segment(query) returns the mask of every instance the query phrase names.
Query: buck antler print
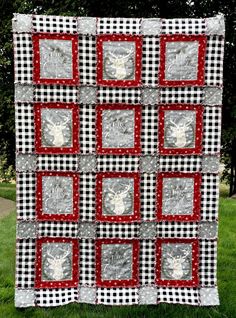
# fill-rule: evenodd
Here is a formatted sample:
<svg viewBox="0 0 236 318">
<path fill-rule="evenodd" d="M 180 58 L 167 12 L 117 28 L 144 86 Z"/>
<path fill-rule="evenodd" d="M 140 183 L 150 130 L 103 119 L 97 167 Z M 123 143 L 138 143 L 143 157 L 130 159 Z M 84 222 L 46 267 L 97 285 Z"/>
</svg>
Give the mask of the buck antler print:
<svg viewBox="0 0 236 318">
<path fill-rule="evenodd" d="M 64 145 L 65 143 L 65 138 L 63 134 L 63 130 L 67 127 L 67 125 L 70 120 L 70 118 L 69 117 L 65 117 L 63 122 L 54 123 L 50 118 L 46 118 L 47 125 L 48 131 L 49 129 L 49 134 L 53 137 L 53 141 L 52 142 L 54 147 L 60 147 Z"/>
<path fill-rule="evenodd" d="M 60 280 L 64 279 L 64 272 L 63 265 L 70 254 L 70 252 L 69 250 L 64 253 L 65 254 L 53 256 L 50 251 L 47 251 L 47 260 L 49 264 L 48 268 L 52 271 L 52 273 L 51 275 L 54 280 Z"/>
<path fill-rule="evenodd" d="M 130 191 L 131 186 L 129 185 L 125 187 L 125 190 L 121 191 L 115 191 L 111 188 L 109 186 L 108 190 L 109 190 L 108 196 L 110 199 L 110 203 L 114 205 L 114 211 L 113 209 L 114 214 L 119 215 L 123 215 L 126 210 L 124 199 L 126 198 Z"/>
<path fill-rule="evenodd" d="M 183 265 L 186 261 L 186 260 L 190 253 L 190 251 L 185 250 L 182 256 L 180 255 L 173 256 L 172 254 L 168 253 L 167 254 L 167 260 L 166 258 L 168 269 L 168 275 L 173 279 L 182 279 L 185 274 L 184 270 Z"/>
<path fill-rule="evenodd" d="M 193 121 L 193 118 L 190 118 L 184 117 L 184 120 L 180 121 L 177 123 L 172 120 L 170 120 L 171 126 L 170 125 L 171 133 L 171 138 L 172 136 L 175 140 L 175 142 L 174 143 L 176 148 L 183 148 L 187 145 L 188 141 L 187 142 L 186 134 L 189 128 Z"/>
</svg>

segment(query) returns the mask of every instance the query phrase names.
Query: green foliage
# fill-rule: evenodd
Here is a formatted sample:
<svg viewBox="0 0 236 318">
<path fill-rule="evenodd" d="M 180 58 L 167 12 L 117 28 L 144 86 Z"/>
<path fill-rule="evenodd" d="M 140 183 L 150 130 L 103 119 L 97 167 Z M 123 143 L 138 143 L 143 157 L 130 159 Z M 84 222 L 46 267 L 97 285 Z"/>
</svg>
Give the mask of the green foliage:
<svg viewBox="0 0 236 318">
<path fill-rule="evenodd" d="M 1 182 L 5 182 L 8 183 L 15 179 L 15 171 L 13 166 L 8 164 L 7 158 L 6 154 L 4 154 L 0 156 L 0 178 Z"/>
<path fill-rule="evenodd" d="M 9 165 L 14 165 L 15 156 L 14 119 L 13 93 L 14 89 L 13 84 L 14 80 L 13 73 L 13 55 L 11 25 L 11 20 L 14 12 L 30 14 L 28 13 L 60 15 L 83 16 L 130 17 L 160 17 L 164 18 L 193 17 L 206 17 L 213 16 L 220 12 L 224 14 L 226 19 L 226 37 L 224 71 L 223 122 L 222 141 L 222 160 L 226 165 L 226 169 L 222 177 L 228 182 L 235 183 L 234 188 L 236 192 L 236 155 L 235 147 L 236 143 L 236 99 L 235 95 L 236 71 L 236 40 L 235 23 L 236 19 L 235 12 L 235 1 L 229 0 L 213 0 L 209 1 L 203 0 L 196 1 L 192 0 L 117 0 L 110 1 L 104 0 L 82 0 L 78 2 L 73 0 L 36 0 L 32 1 L 28 0 L 2 0 L 0 6 L 0 11 L 2 15 L 0 30 L 0 92 L 0 153 L 7 155 L 7 161 Z"/>
</svg>

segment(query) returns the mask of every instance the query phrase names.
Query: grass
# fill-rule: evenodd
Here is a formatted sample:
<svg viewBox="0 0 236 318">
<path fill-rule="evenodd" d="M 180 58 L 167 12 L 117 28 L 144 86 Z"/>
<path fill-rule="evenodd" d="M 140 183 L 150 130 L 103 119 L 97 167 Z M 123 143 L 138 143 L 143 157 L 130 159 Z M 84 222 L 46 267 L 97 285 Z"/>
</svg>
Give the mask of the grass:
<svg viewBox="0 0 236 318">
<path fill-rule="evenodd" d="M 12 213 L 0 220 L 0 286 L 0 318 L 60 318 L 64 317 L 71 318 L 129 318 L 133 317 L 148 318 L 160 317 L 165 318 L 236 318 L 236 312 L 236 230 L 236 200 L 227 198 L 226 187 L 222 187 L 220 202 L 220 216 L 219 237 L 218 260 L 218 282 L 221 305 L 217 307 L 195 307 L 179 305 L 163 304 L 156 306 L 134 306 L 128 307 L 122 306 L 114 307 L 110 306 L 78 304 L 68 304 L 70 305 L 54 308 L 38 308 L 16 309 L 14 306 L 14 284 L 15 250 L 15 213 Z M 15 199 L 14 192 L 14 186 L 0 185 L 0 196 L 2 192 L 9 196 Z"/>
<path fill-rule="evenodd" d="M 5 183 L 0 183 L 0 197 L 14 201 L 16 200 L 16 193 L 15 188 L 16 188 L 15 184 Z"/>
</svg>

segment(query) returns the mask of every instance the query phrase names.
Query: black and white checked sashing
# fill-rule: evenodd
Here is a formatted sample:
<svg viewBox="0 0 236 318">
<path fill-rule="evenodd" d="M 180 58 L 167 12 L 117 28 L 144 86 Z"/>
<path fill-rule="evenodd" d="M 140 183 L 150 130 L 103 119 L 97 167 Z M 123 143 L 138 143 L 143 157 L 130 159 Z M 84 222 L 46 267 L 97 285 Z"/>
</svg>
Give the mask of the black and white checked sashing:
<svg viewBox="0 0 236 318">
<path fill-rule="evenodd" d="M 160 34 L 183 34 L 187 35 L 206 34 L 206 19 L 160 19 L 160 31 L 152 35 L 142 34 L 142 19 L 114 18 L 97 18 L 93 20 L 97 32 L 82 32 L 77 17 L 38 16 L 33 14 L 28 32 L 14 30 L 15 84 L 32 86 L 33 98 L 21 103 L 19 98 L 15 103 L 16 133 L 16 154 L 34 154 L 34 103 L 77 103 L 79 108 L 79 138 L 80 152 L 76 154 L 37 154 L 37 171 L 71 171 L 79 174 L 79 222 L 55 221 L 37 221 L 35 206 L 36 196 L 36 176 L 34 172 L 23 171 L 17 173 L 17 220 L 22 221 L 36 221 L 36 238 L 17 239 L 16 268 L 16 289 L 34 290 L 35 306 L 56 306 L 78 301 L 85 302 L 80 294 L 80 288 L 90 288 L 95 293 L 94 300 L 85 301 L 94 303 L 112 305 L 128 305 L 141 303 L 141 288 L 154 288 L 154 304 L 162 302 L 199 305 L 199 289 L 206 287 L 216 286 L 216 273 L 217 243 L 216 239 L 199 239 L 199 288 L 192 287 L 161 287 L 155 285 L 155 272 L 156 261 L 155 238 L 199 238 L 199 222 L 156 221 L 156 172 L 201 172 L 202 176 L 201 193 L 201 221 L 218 221 L 218 189 L 219 177 L 216 172 L 207 174 L 201 171 L 202 163 L 202 155 L 159 155 L 158 150 L 158 105 L 176 104 L 203 105 L 204 109 L 203 128 L 203 155 L 219 155 L 220 149 L 221 117 L 221 105 L 204 105 L 204 93 L 206 87 L 221 88 L 223 81 L 223 69 L 224 36 L 215 34 L 207 35 L 207 44 L 205 62 L 205 86 L 169 87 L 158 87 L 160 52 Z M 130 34 L 142 36 L 142 67 L 140 87 L 106 87 L 97 85 L 97 66 L 96 37 L 101 34 Z M 34 85 L 33 80 L 33 52 L 32 33 L 78 34 L 79 82 L 74 86 L 51 84 Z M 136 156 L 128 155 L 96 155 L 96 149 L 96 104 L 117 104 L 141 105 L 141 154 Z M 34 289 L 36 241 L 38 237 L 77 238 L 79 242 L 79 279 L 78 288 Z M 140 172 L 140 207 L 141 220 L 133 223 L 96 222 L 96 172 Z M 106 288 L 96 287 L 96 276 L 95 267 L 96 261 L 95 242 L 99 238 L 139 239 L 140 245 L 139 264 L 139 287 Z M 155 172 L 149 173 L 140 171 L 140 157 L 144 155 L 156 155 L 158 164 Z M 96 170 L 89 172 L 79 170 L 79 154 L 85 155 L 92 154 L 96 156 Z M 79 226 L 88 222 L 95 228 L 94 236 L 80 236 Z M 145 239 L 140 227 L 145 223 L 155 224 L 155 233 Z M 147 103 L 142 102 L 143 89 L 153 89 L 157 90 Z M 79 95 L 84 86 L 96 90 L 89 98 Z"/>
</svg>

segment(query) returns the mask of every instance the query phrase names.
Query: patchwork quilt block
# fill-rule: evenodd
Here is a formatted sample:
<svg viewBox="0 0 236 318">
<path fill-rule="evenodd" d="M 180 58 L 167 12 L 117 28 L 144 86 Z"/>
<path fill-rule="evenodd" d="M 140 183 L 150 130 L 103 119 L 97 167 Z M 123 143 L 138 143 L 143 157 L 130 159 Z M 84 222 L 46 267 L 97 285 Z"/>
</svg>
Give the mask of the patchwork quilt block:
<svg viewBox="0 0 236 318">
<path fill-rule="evenodd" d="M 16 160 L 17 182 L 17 227 L 15 307 L 41 306 L 46 307 L 68 304 L 72 302 L 109 305 L 158 304 L 163 302 L 205 306 L 219 305 L 216 276 L 218 215 L 218 196 L 223 70 L 224 34 L 224 19 L 221 15 L 204 19 L 159 19 L 68 17 L 14 14 L 13 31 L 15 75 Z"/>
</svg>

